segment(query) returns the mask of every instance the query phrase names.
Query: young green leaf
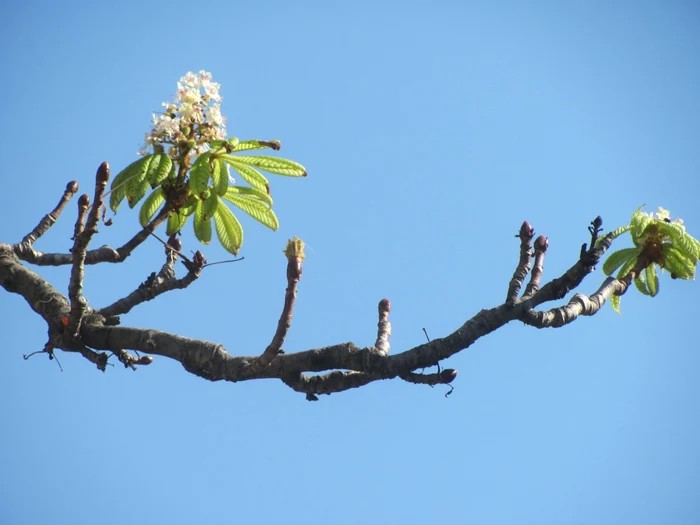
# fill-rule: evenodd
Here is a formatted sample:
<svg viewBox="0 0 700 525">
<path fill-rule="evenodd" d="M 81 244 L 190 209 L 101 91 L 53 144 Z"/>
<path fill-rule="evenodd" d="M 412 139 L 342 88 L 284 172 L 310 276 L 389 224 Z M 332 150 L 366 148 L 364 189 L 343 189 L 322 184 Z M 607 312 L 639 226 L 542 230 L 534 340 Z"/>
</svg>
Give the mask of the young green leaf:
<svg viewBox="0 0 700 525">
<path fill-rule="evenodd" d="M 260 190 L 256 188 L 249 188 L 247 187 L 234 185 L 227 189 L 226 195 L 230 195 L 239 196 L 243 197 L 262 201 L 272 208 L 273 201 L 267 192 Z"/>
<path fill-rule="evenodd" d="M 670 244 L 663 244 L 662 249 L 664 257 L 663 267 L 666 269 L 678 278 L 685 279 L 694 280 L 695 276 L 696 262 L 681 251 Z"/>
<path fill-rule="evenodd" d="M 658 274 L 656 268 L 656 264 L 652 263 L 645 270 L 645 279 L 649 292 L 652 297 L 657 295 L 659 287 L 659 281 Z"/>
<path fill-rule="evenodd" d="M 305 168 L 302 165 L 287 159 L 260 155 L 262 156 L 237 156 L 233 157 L 237 162 L 247 165 L 256 167 L 268 172 L 281 175 L 297 177 L 307 175 Z"/>
<path fill-rule="evenodd" d="M 257 170 L 246 165 L 236 161 L 236 157 L 224 156 L 223 160 L 236 170 L 237 173 L 249 184 L 253 187 L 263 190 L 269 194 L 270 192 L 268 179 Z"/>
<path fill-rule="evenodd" d="M 256 220 L 273 230 L 278 230 L 279 224 L 276 215 L 266 204 L 261 201 L 233 194 L 227 192 L 227 193 L 223 198 L 230 202 L 248 214 Z"/>
<path fill-rule="evenodd" d="M 212 191 L 204 200 L 202 206 L 202 216 L 203 220 L 209 220 L 214 214 L 219 203 L 219 198 L 216 192 Z"/>
<path fill-rule="evenodd" d="M 216 210 L 214 217 L 215 226 L 217 235 L 223 247 L 232 254 L 237 255 L 243 241 L 243 230 L 238 220 L 228 207 L 224 203 L 220 203 Z"/>
<path fill-rule="evenodd" d="M 139 219 L 141 226 L 145 227 L 150 221 L 156 212 L 162 205 L 165 200 L 165 195 L 163 189 L 159 187 L 152 192 L 144 202 L 140 210 Z"/>
<path fill-rule="evenodd" d="M 152 159 L 153 155 L 148 155 L 132 163 L 119 173 L 113 180 L 111 185 L 110 206 L 113 212 L 116 212 L 118 207 L 127 194 L 132 194 L 144 177 Z"/>
<path fill-rule="evenodd" d="M 228 167 L 222 159 L 218 158 L 212 160 L 211 165 L 211 176 L 215 193 L 220 196 L 224 195 L 229 185 L 229 174 Z"/>
<path fill-rule="evenodd" d="M 205 192 L 207 188 L 211 172 L 211 168 L 209 162 L 210 152 L 205 152 L 197 158 L 190 170 L 189 186 L 191 190 L 195 195 L 199 195 Z"/>
<path fill-rule="evenodd" d="M 610 303 L 616 313 L 621 315 L 620 306 L 620 304 L 621 296 L 617 295 L 612 295 L 610 298 Z"/>
<path fill-rule="evenodd" d="M 148 180 L 144 178 L 140 181 L 142 182 L 132 190 L 127 190 L 127 199 L 129 207 L 133 209 L 136 205 L 146 194 L 150 186 Z"/>
<path fill-rule="evenodd" d="M 252 140 L 248 140 L 239 142 L 232 151 L 237 152 L 264 149 L 270 148 L 274 150 L 280 150 L 281 144 L 279 140 L 268 141 Z"/>
<path fill-rule="evenodd" d="M 616 251 L 610 254 L 603 265 L 603 270 L 606 275 L 610 276 L 623 264 L 632 258 L 635 260 L 639 253 L 639 248 L 627 248 Z"/>
<path fill-rule="evenodd" d="M 150 164 L 146 176 L 152 188 L 154 188 L 158 186 L 173 172 L 174 164 L 169 156 L 165 154 L 154 155 L 154 158 Z"/>
<path fill-rule="evenodd" d="M 211 240 L 212 229 L 211 226 L 211 219 L 209 216 L 205 216 L 204 205 L 204 201 L 198 200 L 194 216 L 194 229 L 196 238 L 204 244 L 209 244 Z"/>
<path fill-rule="evenodd" d="M 651 293 L 648 289 L 646 283 L 642 277 L 645 274 L 640 274 L 640 276 L 633 280 L 636 287 L 642 294 L 647 295 L 651 295 Z"/>
<path fill-rule="evenodd" d="M 169 236 L 181 231 L 189 217 L 179 212 L 172 213 L 167 222 L 166 235 Z"/>
</svg>

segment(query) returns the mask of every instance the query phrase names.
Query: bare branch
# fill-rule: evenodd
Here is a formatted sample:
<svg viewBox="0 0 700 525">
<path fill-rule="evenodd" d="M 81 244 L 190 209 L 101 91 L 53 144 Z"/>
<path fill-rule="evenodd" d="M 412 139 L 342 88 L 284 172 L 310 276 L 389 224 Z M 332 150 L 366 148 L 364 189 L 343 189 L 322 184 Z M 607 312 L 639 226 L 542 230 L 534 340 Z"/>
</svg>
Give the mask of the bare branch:
<svg viewBox="0 0 700 525">
<path fill-rule="evenodd" d="M 544 236 L 539 236 L 534 243 L 535 251 L 535 259 L 534 266 L 530 275 L 530 281 L 522 297 L 530 297 L 539 290 L 540 280 L 543 273 L 543 263 L 545 254 L 548 247 L 548 239 Z"/>
<path fill-rule="evenodd" d="M 59 202 L 52 212 L 44 216 L 36 227 L 28 234 L 23 238 L 21 244 L 27 249 L 31 249 L 33 243 L 49 230 L 50 227 L 55 223 L 65 207 L 72 197 L 77 193 L 79 186 L 77 181 L 71 181 L 66 186 L 64 193 Z"/>
<path fill-rule="evenodd" d="M 125 297 L 118 300 L 112 304 L 95 312 L 107 318 L 127 313 L 136 306 L 143 303 L 154 299 L 162 294 L 173 290 L 186 288 L 199 277 L 206 261 L 201 257 L 201 252 L 197 252 L 200 256 L 195 258 L 194 262 L 187 260 L 188 273 L 181 279 L 175 279 L 174 264 L 178 257 L 181 241 L 172 235 L 166 247 L 166 262 L 158 274 L 153 273 L 135 290 Z"/>
<path fill-rule="evenodd" d="M 530 243 L 534 235 L 534 231 L 529 222 L 524 221 L 517 236 L 521 240 L 520 251 L 520 256 L 518 265 L 509 284 L 506 301 L 509 304 L 513 304 L 517 298 L 523 282 L 530 269 L 531 246 Z"/>
<path fill-rule="evenodd" d="M 84 228 L 83 223 L 89 202 L 89 197 L 85 194 L 80 197 L 78 220 L 76 221 L 74 246 L 72 250 L 73 262 L 69 287 L 69 296 L 71 304 L 71 309 L 67 326 L 69 333 L 76 336 L 79 331 L 82 318 L 87 308 L 87 302 L 82 295 L 82 290 L 84 274 L 84 263 L 89 242 L 97 231 L 97 225 L 99 221 L 99 214 L 103 204 L 103 197 L 109 177 L 110 168 L 108 162 L 103 162 L 97 170 L 96 179 L 94 201 Z"/>
<path fill-rule="evenodd" d="M 240 372 L 241 377 L 251 377 L 257 375 L 275 359 L 279 354 L 283 353 L 282 346 L 292 322 L 293 309 L 297 291 L 297 286 L 303 273 L 304 245 L 303 240 L 296 238 L 288 241 L 284 252 L 288 260 L 286 273 L 287 277 L 287 286 L 283 309 L 273 339 L 259 358 L 245 367 Z"/>
<path fill-rule="evenodd" d="M 399 378 L 415 384 L 448 384 L 456 377 L 456 370 L 447 369 L 434 374 L 420 374 L 415 371 L 433 366 L 470 346 L 480 338 L 516 319 L 534 326 L 559 326 L 581 315 L 594 315 L 612 293 L 621 293 L 628 283 L 610 279 L 589 299 L 579 293 L 565 306 L 545 312 L 534 312 L 537 305 L 560 298 L 580 284 L 593 269 L 613 241 L 609 234 L 590 249 L 565 273 L 536 290 L 543 263 L 538 257 L 546 250 L 545 238 L 539 238 L 536 244 L 535 266 L 539 274 L 532 277 L 527 289 L 532 295 L 480 311 L 451 334 L 419 345 L 397 354 L 388 355 L 389 324 L 389 301 L 380 301 L 377 340 L 374 346 L 361 348 L 350 342 L 289 354 L 282 352 L 283 342 L 290 327 L 297 284 L 302 270 L 300 254 L 288 254 L 288 282 L 283 310 L 272 342 L 261 355 L 233 356 L 220 344 L 187 338 L 154 330 L 117 326 L 115 314 L 122 311 L 116 304 L 85 316 L 77 338 L 65 331 L 60 319 L 68 309 L 68 301 L 45 281 L 22 265 L 14 252 L 13 246 L 0 244 L 0 286 L 11 292 L 21 294 L 48 323 L 52 344 L 59 349 L 79 352 L 103 369 L 106 364 L 106 351 L 111 351 L 128 367 L 147 363 L 152 359 L 149 355 L 137 358 L 128 354 L 129 350 L 167 357 L 179 361 L 188 372 L 213 381 L 223 380 L 234 382 L 253 379 L 276 378 L 313 400 L 320 394 L 328 394 L 362 386 L 377 380 Z M 156 278 L 163 278 L 163 284 L 175 281 L 173 267 L 178 246 L 174 244 L 166 254 L 166 263 Z M 528 254 L 519 270 L 529 267 L 529 241 L 520 252 Z M 198 251 L 191 264 L 202 266 L 207 263 Z M 526 274 L 517 278 L 516 295 Z M 523 237 L 531 239 L 529 223 Z"/>
</svg>

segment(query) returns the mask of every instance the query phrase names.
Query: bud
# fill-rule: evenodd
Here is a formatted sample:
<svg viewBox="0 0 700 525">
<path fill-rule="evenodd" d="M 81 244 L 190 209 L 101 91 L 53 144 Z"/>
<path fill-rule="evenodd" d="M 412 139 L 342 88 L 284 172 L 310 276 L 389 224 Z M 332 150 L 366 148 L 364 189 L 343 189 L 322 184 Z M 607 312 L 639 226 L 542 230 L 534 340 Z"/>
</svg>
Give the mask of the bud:
<svg viewBox="0 0 700 525">
<path fill-rule="evenodd" d="M 87 194 L 83 194 L 79 199 L 78 203 L 81 208 L 85 208 L 89 207 L 90 203 L 90 199 L 88 195 Z"/>
<path fill-rule="evenodd" d="M 108 182 L 110 174 L 110 168 L 109 163 L 105 161 L 99 167 L 97 171 L 96 177 L 96 181 L 99 185 L 100 183 L 105 184 Z"/>
<path fill-rule="evenodd" d="M 79 186 L 78 182 L 74 180 L 74 181 L 69 182 L 66 187 L 66 191 L 71 193 L 74 194 L 79 190 Z"/>
</svg>

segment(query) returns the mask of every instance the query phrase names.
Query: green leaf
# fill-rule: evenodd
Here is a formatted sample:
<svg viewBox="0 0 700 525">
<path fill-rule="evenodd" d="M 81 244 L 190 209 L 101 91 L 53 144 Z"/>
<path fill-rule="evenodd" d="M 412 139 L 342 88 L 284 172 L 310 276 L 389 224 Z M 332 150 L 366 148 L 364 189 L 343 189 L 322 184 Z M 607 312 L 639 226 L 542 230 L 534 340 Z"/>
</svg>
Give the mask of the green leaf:
<svg viewBox="0 0 700 525">
<path fill-rule="evenodd" d="M 228 188 L 226 193 L 227 195 L 238 196 L 255 199 L 265 202 L 270 207 L 272 207 L 273 202 L 271 198 L 267 192 L 260 190 L 256 188 L 249 188 L 247 187 L 234 185 Z"/>
<path fill-rule="evenodd" d="M 612 295 L 610 298 L 610 303 L 616 313 L 621 315 L 620 306 L 620 304 L 621 296 L 617 295 Z"/>
<path fill-rule="evenodd" d="M 651 294 L 647 287 L 645 282 L 642 277 L 643 273 L 640 276 L 633 280 L 636 287 L 642 294 L 647 295 L 651 295 Z"/>
<path fill-rule="evenodd" d="M 636 259 L 639 253 L 639 248 L 627 248 L 616 251 L 610 254 L 603 265 L 603 270 L 606 275 L 610 276 L 623 264 L 632 258 Z"/>
<path fill-rule="evenodd" d="M 256 220 L 273 230 L 277 230 L 279 226 L 278 220 L 273 210 L 268 207 L 268 205 L 258 200 L 253 199 L 233 194 L 227 193 L 223 198 L 230 202 L 248 214 Z"/>
<path fill-rule="evenodd" d="M 163 189 L 159 187 L 152 192 L 144 202 L 140 210 L 139 216 L 139 220 L 142 227 L 146 226 L 157 211 L 162 205 L 165 200 L 165 195 Z"/>
<path fill-rule="evenodd" d="M 694 238 L 686 233 L 682 225 L 675 223 L 666 223 L 664 222 L 659 224 L 659 229 L 664 233 L 670 237 L 673 243 L 674 247 L 685 254 L 690 258 L 696 260 L 700 259 L 700 246 Z"/>
<path fill-rule="evenodd" d="M 190 170 L 189 186 L 191 190 L 195 195 L 199 195 L 205 192 L 207 188 L 211 172 L 210 164 L 209 162 L 210 152 L 205 152 L 196 159 Z"/>
<path fill-rule="evenodd" d="M 155 155 L 150 165 L 146 176 L 152 188 L 159 186 L 169 175 L 173 173 L 174 164 L 171 158 L 166 154 L 161 154 L 159 155 Z"/>
<path fill-rule="evenodd" d="M 236 162 L 235 157 L 226 156 L 222 158 L 237 171 L 237 173 L 249 184 L 253 187 L 264 191 L 269 194 L 270 192 L 268 180 L 259 171 L 244 164 Z"/>
<path fill-rule="evenodd" d="M 681 251 L 670 244 L 663 244 L 662 249 L 664 257 L 663 267 L 669 271 L 677 278 L 694 280 L 695 276 L 696 262 Z"/>
<path fill-rule="evenodd" d="M 657 295 L 659 287 L 659 281 L 658 274 L 656 270 L 656 264 L 652 263 L 645 270 L 645 279 L 647 287 L 652 297 Z"/>
<path fill-rule="evenodd" d="M 643 244 L 643 238 L 647 227 L 654 221 L 653 217 L 642 212 L 643 206 L 636 210 L 632 217 L 630 225 L 632 238 L 636 246 Z"/>
<path fill-rule="evenodd" d="M 211 240 L 212 229 L 211 226 L 211 219 L 209 216 L 205 216 L 204 205 L 204 201 L 198 200 L 194 216 L 194 229 L 196 238 L 205 244 L 209 244 Z"/>
<path fill-rule="evenodd" d="M 124 198 L 129 194 L 133 195 L 134 190 L 138 188 L 146 173 L 152 159 L 153 155 L 149 155 L 134 162 L 121 171 L 113 180 L 111 185 L 110 204 L 110 208 L 115 212 Z"/>
<path fill-rule="evenodd" d="M 250 166 L 256 167 L 268 172 L 281 175 L 297 177 L 307 175 L 305 168 L 302 165 L 287 159 L 260 155 L 262 156 L 238 156 L 232 157 L 238 162 Z"/>
<path fill-rule="evenodd" d="M 279 140 L 268 141 L 252 140 L 248 140 L 246 141 L 242 141 L 238 143 L 233 150 L 234 152 L 257 150 L 270 148 L 274 150 L 280 150 L 281 144 Z"/>
<path fill-rule="evenodd" d="M 215 226 L 217 235 L 223 247 L 232 254 L 237 255 L 243 241 L 243 230 L 238 220 L 228 207 L 222 202 L 217 208 L 214 217 Z"/>
<path fill-rule="evenodd" d="M 218 196 L 224 196 L 229 185 L 229 168 L 221 158 L 217 158 L 212 161 L 211 166 L 212 167 L 211 174 L 214 190 Z"/>
<path fill-rule="evenodd" d="M 172 213 L 167 222 L 166 235 L 170 236 L 178 232 L 180 232 L 185 225 L 189 217 L 179 212 Z"/>
<path fill-rule="evenodd" d="M 624 262 L 619 271 L 616 278 L 621 279 L 627 275 L 637 262 L 636 258 L 631 258 Z"/>
<path fill-rule="evenodd" d="M 219 198 L 215 191 L 210 193 L 203 202 L 202 207 L 202 220 L 209 220 L 214 214 L 219 203 Z"/>
<path fill-rule="evenodd" d="M 129 207 L 133 209 L 136 205 L 146 194 L 150 187 L 148 180 L 144 178 L 141 181 L 139 185 L 135 187 L 133 191 L 127 190 L 127 199 Z"/>
</svg>

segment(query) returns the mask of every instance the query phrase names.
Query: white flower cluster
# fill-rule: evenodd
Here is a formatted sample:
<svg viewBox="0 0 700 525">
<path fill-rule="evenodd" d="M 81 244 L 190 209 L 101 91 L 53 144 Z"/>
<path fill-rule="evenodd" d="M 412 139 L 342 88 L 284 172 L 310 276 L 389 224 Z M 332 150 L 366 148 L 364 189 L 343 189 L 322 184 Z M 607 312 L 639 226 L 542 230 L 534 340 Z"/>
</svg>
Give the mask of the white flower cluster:
<svg viewBox="0 0 700 525">
<path fill-rule="evenodd" d="M 155 145 L 171 144 L 176 146 L 183 143 L 195 144 L 189 149 L 196 154 L 200 153 L 206 149 L 206 144 L 214 140 L 222 140 L 226 138 L 225 119 L 221 114 L 220 103 L 222 98 L 219 94 L 220 84 L 212 81 L 212 74 L 202 70 L 197 74 L 189 72 L 181 78 L 177 85 L 177 94 L 173 103 L 164 102 L 165 112 L 161 114 L 154 114 L 151 132 L 146 134 L 144 147 L 140 153 L 145 154 L 145 150 Z"/>
<path fill-rule="evenodd" d="M 663 220 L 667 222 L 672 222 L 681 225 L 684 229 L 683 225 L 683 221 L 681 218 L 677 218 L 673 221 L 671 221 L 671 215 L 669 211 L 661 207 L 658 207 L 658 211 L 655 213 L 651 213 L 641 212 L 642 215 L 648 216 L 654 218 L 654 214 L 658 220 Z"/>
</svg>

